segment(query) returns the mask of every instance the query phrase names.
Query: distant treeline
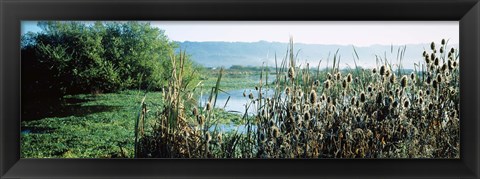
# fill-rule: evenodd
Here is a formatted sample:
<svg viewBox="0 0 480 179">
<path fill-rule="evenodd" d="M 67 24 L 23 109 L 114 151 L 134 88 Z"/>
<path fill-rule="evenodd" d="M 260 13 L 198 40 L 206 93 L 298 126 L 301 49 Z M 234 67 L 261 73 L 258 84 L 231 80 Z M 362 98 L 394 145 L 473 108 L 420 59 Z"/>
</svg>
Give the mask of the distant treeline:
<svg viewBox="0 0 480 179">
<path fill-rule="evenodd" d="M 169 40 L 164 31 L 152 26 L 148 23 L 132 22 L 97 22 L 93 23 L 48 21 L 49 22 L 39 22 L 38 25 L 42 30 L 36 33 L 31 32 L 22 35 L 21 44 L 22 86 L 22 95 L 28 98 L 47 94 L 51 96 L 58 97 L 68 94 L 107 92 L 114 92 L 126 89 L 139 89 L 160 90 L 170 77 L 172 68 L 171 56 L 176 54 L 177 44 Z M 183 66 L 184 74 L 192 74 L 196 66 L 188 58 Z"/>
</svg>

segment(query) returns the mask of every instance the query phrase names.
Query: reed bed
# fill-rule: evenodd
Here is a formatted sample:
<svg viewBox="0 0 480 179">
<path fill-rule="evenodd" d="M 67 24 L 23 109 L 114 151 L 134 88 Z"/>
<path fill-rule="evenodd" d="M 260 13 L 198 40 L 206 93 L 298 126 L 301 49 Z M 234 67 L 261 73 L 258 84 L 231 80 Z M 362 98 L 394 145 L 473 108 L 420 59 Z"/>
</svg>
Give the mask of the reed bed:
<svg viewBox="0 0 480 179">
<path fill-rule="evenodd" d="M 405 49 L 399 50 L 397 63 L 377 57 L 377 67 L 370 69 L 357 67 L 358 56 L 353 70 L 339 70 L 340 59 L 335 54 L 333 58 L 333 64 L 327 64 L 327 68 L 320 70 L 321 61 L 315 71 L 309 64 L 299 65 L 291 38 L 287 54 L 275 67 L 276 80 L 269 81 L 267 68 L 261 72 L 257 86 L 243 95 L 248 101 L 243 117 L 246 128 L 245 132 L 232 131 L 223 133 L 215 127 L 217 119 L 212 109 L 217 106 L 216 99 L 221 89 L 223 69 L 219 71 L 217 83 L 210 91 L 210 98 L 203 107 L 198 107 L 194 94 L 198 88 L 188 89 L 183 79 L 182 65 L 184 60 L 184 54 L 177 57 L 172 56 L 172 63 L 179 66 L 172 71 L 172 77 L 163 97 L 165 102 L 160 113 L 155 115 L 157 124 L 151 134 L 141 134 L 136 150 L 136 157 L 185 158 L 460 158 L 459 86 L 459 59 L 458 50 L 453 48 L 447 50 L 447 42 L 443 39 L 438 46 L 432 42 L 430 48 L 423 53 L 423 61 L 416 64 L 413 72 L 407 74 L 400 63 Z M 254 108 L 254 113 L 247 112 Z M 142 110 L 147 107 L 142 104 Z"/>
</svg>

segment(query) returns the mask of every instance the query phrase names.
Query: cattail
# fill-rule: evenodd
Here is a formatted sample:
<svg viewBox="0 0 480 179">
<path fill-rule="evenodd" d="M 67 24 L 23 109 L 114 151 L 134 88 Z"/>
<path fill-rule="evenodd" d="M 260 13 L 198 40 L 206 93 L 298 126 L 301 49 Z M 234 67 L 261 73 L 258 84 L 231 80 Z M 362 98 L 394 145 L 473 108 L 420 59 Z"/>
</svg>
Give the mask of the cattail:
<svg viewBox="0 0 480 179">
<path fill-rule="evenodd" d="M 433 88 L 437 88 L 438 87 L 437 80 L 433 80 L 432 84 Z"/>
<path fill-rule="evenodd" d="M 309 97 L 310 95 L 310 102 L 311 104 L 315 104 L 315 103 L 317 99 L 317 95 L 315 90 L 311 90 Z"/>
<path fill-rule="evenodd" d="M 294 74 L 295 76 L 294 72 L 295 74 L 294 69 L 293 67 L 290 67 L 288 73 L 288 77 L 293 80 L 294 78 Z"/>
<path fill-rule="evenodd" d="M 313 83 L 316 88 L 317 85 L 318 87 L 320 83 L 319 80 L 315 80 L 314 83 Z"/>
<path fill-rule="evenodd" d="M 353 106 L 354 105 L 356 100 L 355 101 L 355 97 L 352 97 L 351 100 L 351 105 Z"/>
<path fill-rule="evenodd" d="M 373 74 L 376 74 L 377 70 L 376 68 L 373 68 L 372 71 Z"/>
<path fill-rule="evenodd" d="M 443 45 L 447 44 L 446 43 L 445 39 L 442 39 L 441 44 Z"/>
<path fill-rule="evenodd" d="M 427 55 L 425 58 L 426 64 L 430 64 L 430 57 Z"/>
<path fill-rule="evenodd" d="M 453 65 L 452 63 L 453 67 L 455 67 L 457 66 L 457 61 L 453 61 Z"/>
<path fill-rule="evenodd" d="M 435 57 L 435 53 L 432 53 L 430 56 L 430 58 L 432 61 L 435 60 L 436 56 Z"/>
<path fill-rule="evenodd" d="M 426 83 L 429 84 L 431 83 L 431 78 L 429 74 L 426 79 Z"/>
<path fill-rule="evenodd" d="M 429 103 L 428 109 L 431 110 L 433 110 L 434 106 L 433 103 Z"/>
<path fill-rule="evenodd" d="M 424 91 L 420 90 L 419 89 L 418 94 L 421 98 L 423 96 L 423 92 Z"/>
<path fill-rule="evenodd" d="M 373 88 L 372 90 L 372 86 L 369 85 L 367 88 L 367 90 L 369 93 L 372 92 Z"/>
<path fill-rule="evenodd" d="M 250 92 L 249 95 L 249 99 L 252 99 L 250 100 L 254 99 L 254 96 L 252 92 Z"/>
<path fill-rule="evenodd" d="M 425 57 L 427 56 L 427 52 L 425 51 L 423 51 L 423 55 L 422 53 L 423 57 Z"/>
<path fill-rule="evenodd" d="M 431 50 L 435 50 L 435 43 L 433 41 L 430 46 L 431 48 Z"/>
<path fill-rule="evenodd" d="M 442 46 L 440 49 L 440 53 L 444 53 L 444 48 Z"/>
<path fill-rule="evenodd" d="M 407 76 L 403 75 L 405 76 L 402 76 L 401 80 L 401 84 L 400 82 L 402 88 L 405 88 L 407 85 L 407 81 L 408 83 L 407 78 L 408 80 Z"/>
<path fill-rule="evenodd" d="M 415 73 L 413 71 L 410 76 L 411 80 L 414 81 L 415 79 Z"/>
<path fill-rule="evenodd" d="M 329 105 L 332 101 L 331 97 L 329 97 L 331 96 L 327 97 L 327 103 L 329 103 Z"/>
<path fill-rule="evenodd" d="M 257 87 L 259 86 L 255 86 L 255 89 L 257 92 L 259 88 Z"/>
<path fill-rule="evenodd" d="M 364 101 L 365 103 L 366 97 L 364 93 L 363 91 L 360 95 L 360 100 L 363 104 Z"/>
<path fill-rule="evenodd" d="M 426 95 L 429 96 L 430 94 L 430 90 L 426 90 Z"/>
<path fill-rule="evenodd" d="M 438 66 L 439 64 L 439 59 L 437 58 L 435 58 L 434 63 L 435 66 Z"/>
</svg>

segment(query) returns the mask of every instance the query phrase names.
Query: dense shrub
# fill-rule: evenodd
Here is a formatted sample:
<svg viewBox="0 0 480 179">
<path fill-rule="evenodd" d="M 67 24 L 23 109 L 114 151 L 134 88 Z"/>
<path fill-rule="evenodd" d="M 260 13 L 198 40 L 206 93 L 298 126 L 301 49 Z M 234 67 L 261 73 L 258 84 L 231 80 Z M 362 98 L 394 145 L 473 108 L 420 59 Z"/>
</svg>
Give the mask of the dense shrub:
<svg viewBox="0 0 480 179">
<path fill-rule="evenodd" d="M 172 68 L 168 57 L 175 49 L 176 45 L 168 39 L 163 30 L 153 27 L 149 23 L 131 22 L 97 22 L 93 23 L 77 22 L 66 22 L 50 21 L 37 23 L 42 30 L 37 33 L 29 33 L 22 36 L 22 77 L 24 89 L 39 91 L 48 91 L 59 95 L 95 92 L 113 92 L 125 89 L 141 89 L 160 90 L 170 75 L 167 71 Z M 193 63 L 189 60 L 187 64 L 187 70 L 193 71 Z"/>
</svg>

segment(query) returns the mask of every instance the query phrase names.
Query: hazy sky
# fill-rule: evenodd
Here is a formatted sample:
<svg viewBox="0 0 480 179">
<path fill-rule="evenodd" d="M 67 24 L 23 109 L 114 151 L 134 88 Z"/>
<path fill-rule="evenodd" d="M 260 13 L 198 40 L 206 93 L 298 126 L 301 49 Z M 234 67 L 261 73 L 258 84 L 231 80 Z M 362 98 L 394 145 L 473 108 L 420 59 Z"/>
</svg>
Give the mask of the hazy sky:
<svg viewBox="0 0 480 179">
<path fill-rule="evenodd" d="M 176 41 L 205 41 L 256 42 L 261 40 L 279 42 L 288 42 L 290 36 L 293 36 L 294 42 L 298 43 L 319 44 L 335 44 L 344 45 L 367 46 L 375 44 L 388 45 L 395 44 L 399 45 L 408 44 L 428 43 L 443 38 L 449 39 L 449 44 L 455 44 L 459 43 L 459 21 L 406 21 L 402 22 L 396 21 L 282 21 L 275 22 L 271 21 L 152 21 L 151 24 L 165 30 L 165 32 L 170 39 Z M 22 21 L 22 34 L 31 31 L 35 32 L 40 30 L 36 25 L 37 21 Z"/>
</svg>

